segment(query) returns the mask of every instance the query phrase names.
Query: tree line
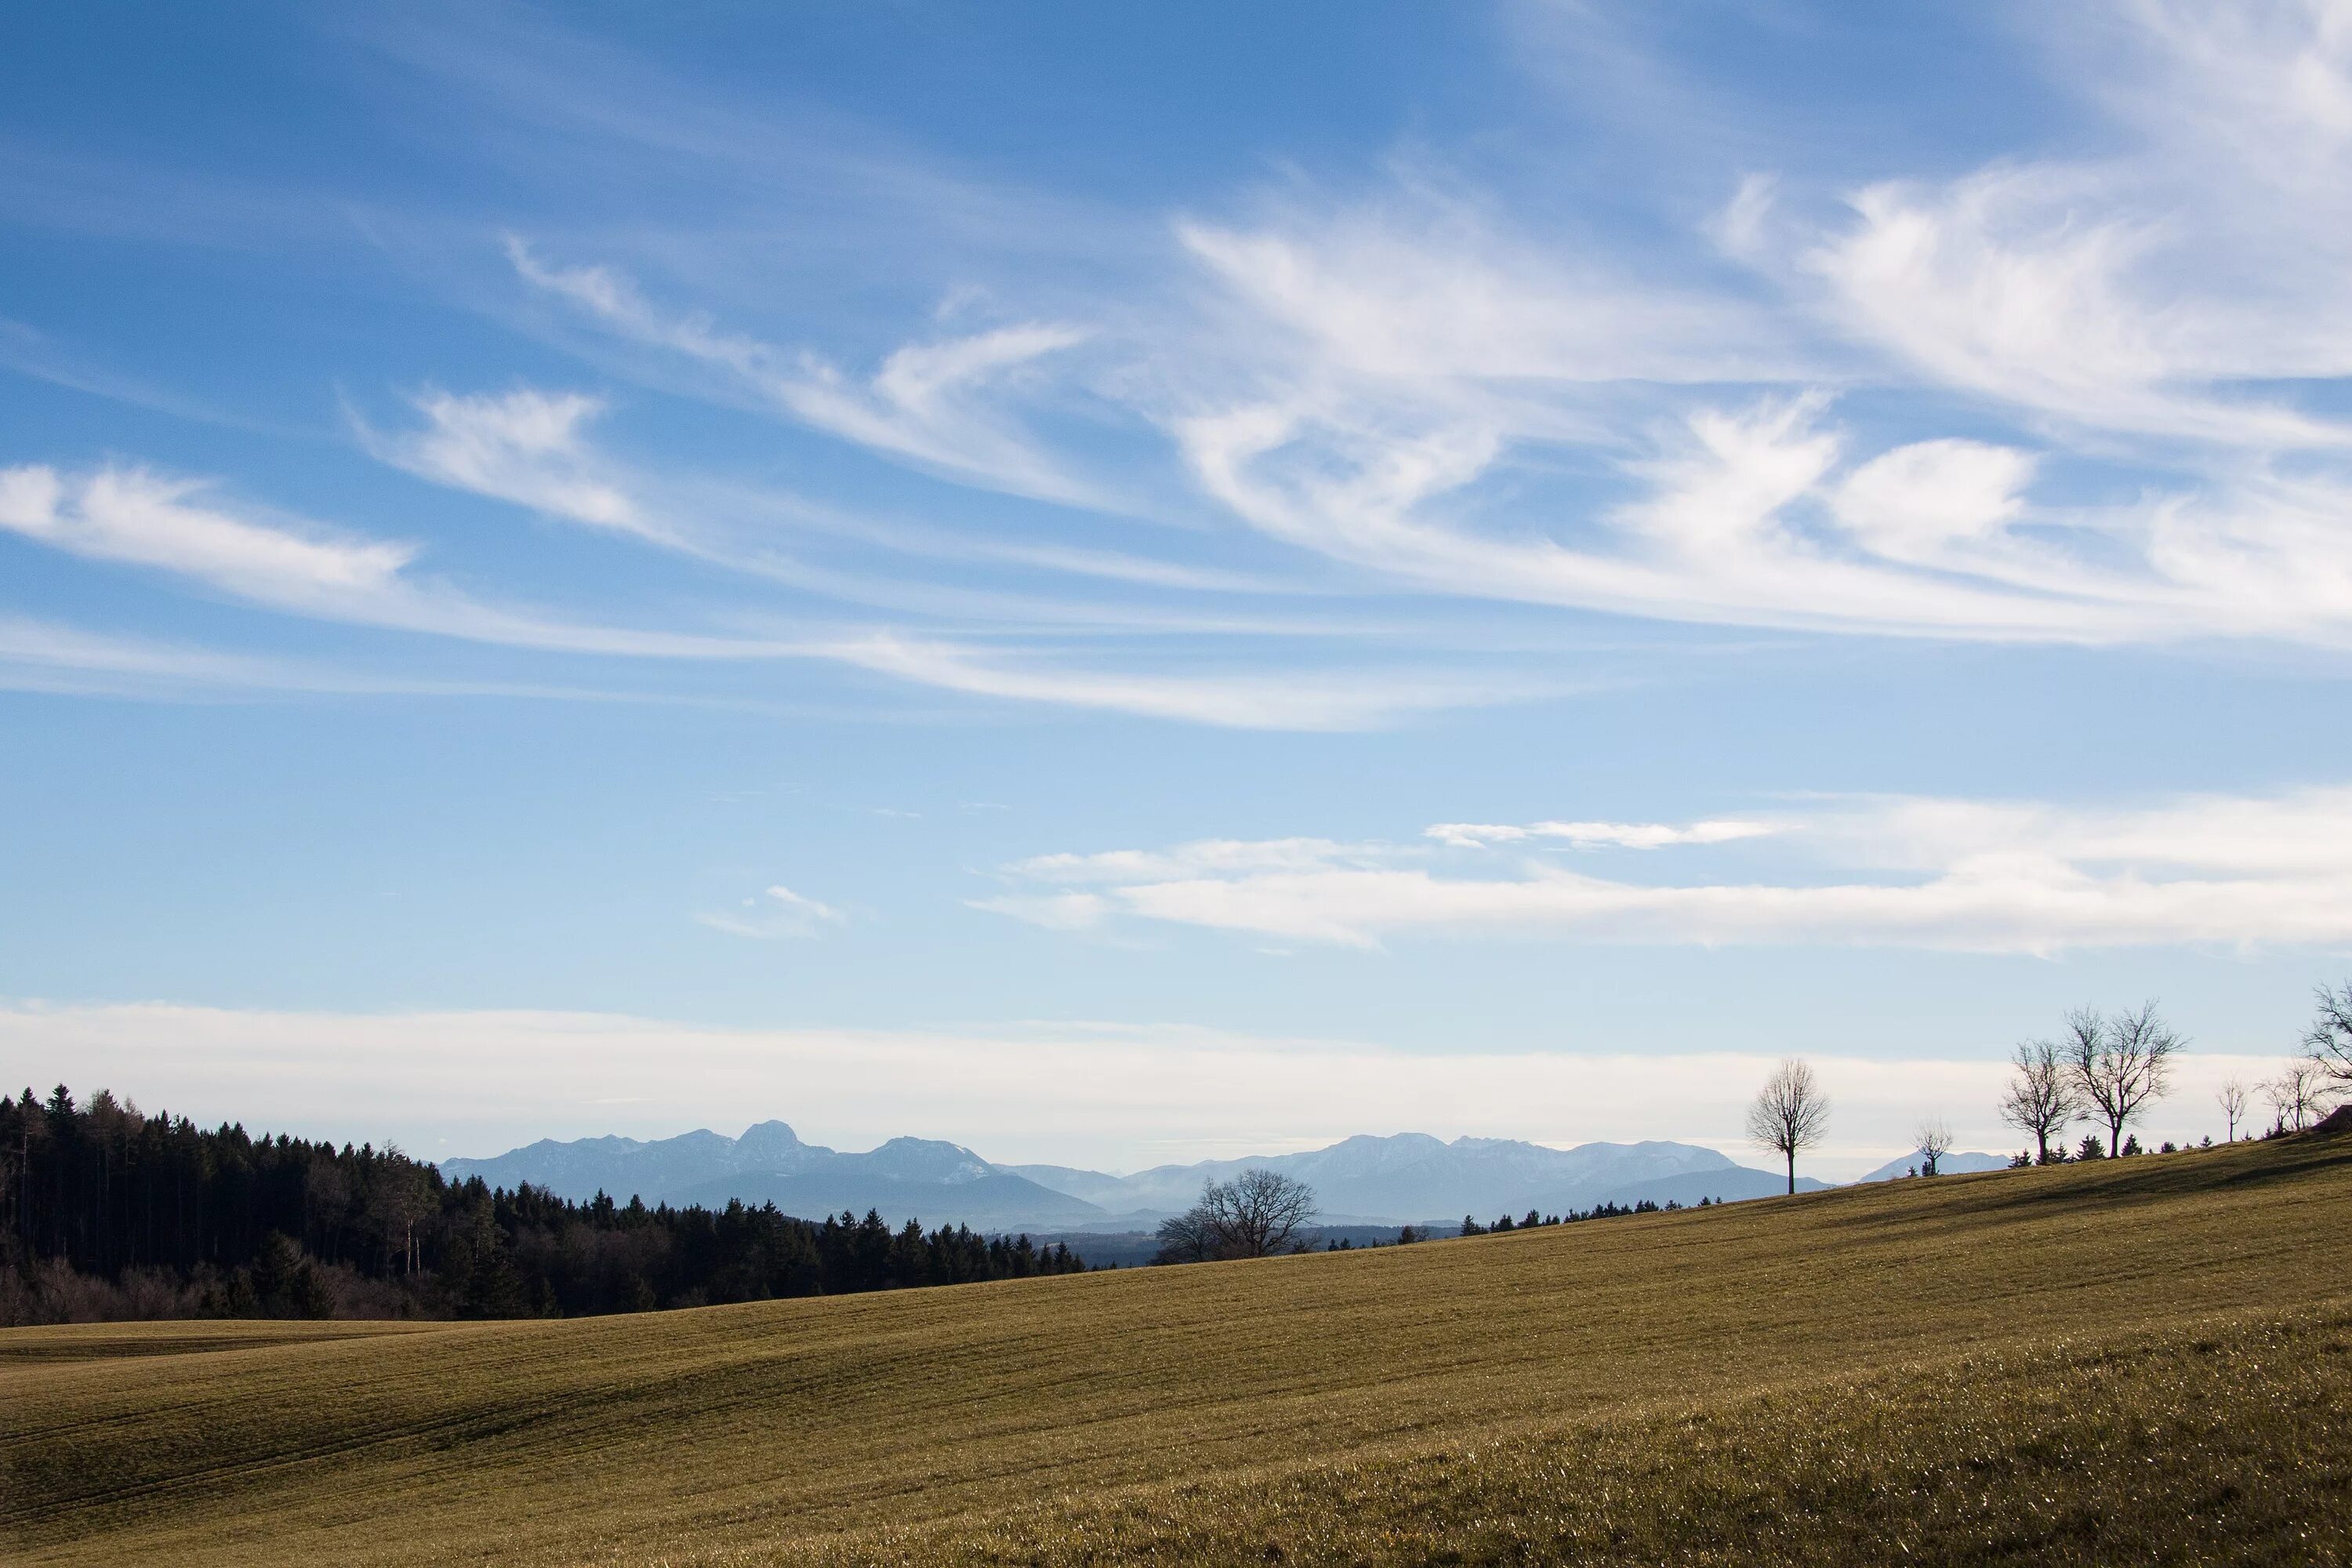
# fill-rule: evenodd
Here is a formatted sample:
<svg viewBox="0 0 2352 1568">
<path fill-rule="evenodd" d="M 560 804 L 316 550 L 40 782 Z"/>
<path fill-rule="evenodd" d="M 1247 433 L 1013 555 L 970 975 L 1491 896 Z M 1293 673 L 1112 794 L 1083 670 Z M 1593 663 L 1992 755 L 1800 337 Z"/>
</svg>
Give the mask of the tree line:
<svg viewBox="0 0 2352 1568">
<path fill-rule="evenodd" d="M 1163 1265 L 1253 1258 L 1308 1250 L 1299 1233 L 1316 1215 L 1316 1195 L 1310 1184 L 1261 1166 L 1243 1171 L 1228 1182 L 1206 1181 L 1201 1198 L 1187 1211 L 1163 1221 L 1157 1232 L 1161 1247 L 1152 1262 Z M 1486 1225 L 1465 1214 L 1457 1235 L 1468 1237 L 1541 1227 L 1601 1218 L 1676 1210 L 1680 1203 L 1643 1199 L 1629 1205 L 1606 1201 L 1590 1208 L 1547 1215 L 1532 1207 L 1522 1219 L 1505 1214 Z M 1431 1238 L 1434 1233 L 1408 1225 L 1402 1228 L 1394 1245 L 1408 1245 Z M 1326 1243 L 1326 1251 L 1357 1250 L 1352 1241 L 1336 1240 Z M 1711 1200 L 1702 1197 L 1697 1206 L 1708 1206 Z"/>
<path fill-rule="evenodd" d="M 2047 1164 L 2139 1153 L 2139 1142 L 2130 1131 L 2170 1090 L 2172 1068 L 2188 1041 L 2164 1021 L 2154 1001 L 2110 1014 L 2086 1006 L 2065 1014 L 2058 1037 L 2025 1041 L 2014 1047 L 2010 1078 L 1996 1109 L 2001 1121 L 2034 1141 L 2016 1164 Z M 2273 1110 L 2273 1134 L 2305 1130 L 2352 1092 L 2352 980 L 2339 986 L 2316 988 L 2316 1014 L 2280 1076 L 2253 1088 L 2231 1079 L 2216 1094 L 2233 1142 L 2257 1092 Z M 1783 1155 L 1792 1194 L 1797 1156 L 1820 1142 L 1827 1131 L 1830 1103 L 1809 1063 L 1790 1058 L 1773 1073 L 1749 1107 L 1747 1130 L 1757 1142 Z M 1932 1175 L 1953 1144 L 1948 1126 L 1940 1118 L 1929 1118 L 1916 1130 L 1922 1174 Z M 2071 1152 L 2065 1144 L 2066 1129 L 2085 1122 L 2092 1129 Z"/>
<path fill-rule="evenodd" d="M 0 1324 L 139 1317 L 453 1317 L 571 1316 L 1070 1273 L 1086 1267 L 1068 1248 L 955 1227 L 888 1226 L 875 1211 L 809 1220 L 735 1201 L 719 1209 L 562 1199 L 540 1188 L 492 1189 L 478 1177 L 457 1183 L 396 1149 L 250 1135 L 236 1123 L 202 1130 L 183 1116 L 148 1115 L 103 1089 L 80 1105 L 62 1084 L 47 1099 L 0 1097 Z"/>
</svg>

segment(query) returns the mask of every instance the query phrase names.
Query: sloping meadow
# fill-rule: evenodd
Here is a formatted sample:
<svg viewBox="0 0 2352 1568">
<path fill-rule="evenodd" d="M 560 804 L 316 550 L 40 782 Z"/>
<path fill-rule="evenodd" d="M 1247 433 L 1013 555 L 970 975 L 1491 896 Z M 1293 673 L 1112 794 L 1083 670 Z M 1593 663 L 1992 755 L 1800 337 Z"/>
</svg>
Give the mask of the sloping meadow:
<svg viewBox="0 0 2352 1568">
<path fill-rule="evenodd" d="M 1393 1248 L 618 1318 L 288 1334 L 285 1325 L 111 1325 L 0 1333 L 0 1539 L 25 1563 L 551 1563 L 1654 1562 L 2336 1561 L 2346 1539 L 2352 1138 L 2311 1137 L 2082 1166 L 1960 1176 Z"/>
</svg>

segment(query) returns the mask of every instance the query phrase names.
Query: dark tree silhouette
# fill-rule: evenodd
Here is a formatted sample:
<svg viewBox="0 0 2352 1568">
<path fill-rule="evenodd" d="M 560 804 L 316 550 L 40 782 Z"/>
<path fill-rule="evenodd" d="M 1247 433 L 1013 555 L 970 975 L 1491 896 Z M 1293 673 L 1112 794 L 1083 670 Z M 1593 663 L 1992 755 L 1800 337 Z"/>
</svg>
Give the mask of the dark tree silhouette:
<svg viewBox="0 0 2352 1568">
<path fill-rule="evenodd" d="M 2309 1058 L 2316 1067 L 2323 1081 L 2318 1088 L 2318 1106 L 2330 1100 L 2352 1094 L 2352 980 L 2336 988 L 2323 986 L 2316 989 L 2317 1012 L 2302 1040 Z"/>
<path fill-rule="evenodd" d="M 2228 1141 L 2234 1142 L 2236 1128 L 2244 1116 L 2249 1101 L 2249 1092 L 2243 1083 L 2234 1078 L 2224 1082 L 2216 1094 L 2217 1102 L 2226 1114 Z"/>
<path fill-rule="evenodd" d="M 1930 1118 L 1921 1122 L 1915 1134 L 1921 1155 L 1920 1173 L 1926 1177 L 1938 1174 L 1941 1159 L 1951 1150 L 1953 1140 L 1948 1125 L 1938 1118 Z"/>
<path fill-rule="evenodd" d="M 2038 1163 L 2052 1163 L 2052 1144 L 2080 1114 L 2080 1103 L 2066 1063 L 2056 1042 L 2042 1040 L 2019 1044 L 2015 1051 L 2013 1075 L 1998 1109 L 2001 1121 L 2034 1137 Z"/>
<path fill-rule="evenodd" d="M 1784 1060 L 1753 1100 L 1748 1113 L 1748 1131 L 1756 1142 L 1780 1152 L 1787 1163 L 1789 1192 L 1794 1194 L 1794 1162 L 1800 1152 L 1818 1143 L 1826 1130 L 1830 1104 L 1809 1065 L 1798 1058 Z"/>
<path fill-rule="evenodd" d="M 1284 1249 L 1316 1213 L 1315 1194 L 1307 1184 L 1265 1168 L 1252 1168 L 1227 1182 L 1206 1182 L 1200 1200 L 1188 1211 L 1163 1223 L 1158 1234 L 1163 1244 L 1159 1260 L 1169 1262 L 1264 1257 Z"/>
<path fill-rule="evenodd" d="M 2329 1083 L 2324 1065 L 2313 1057 L 2292 1058 L 2278 1077 L 2263 1086 L 2263 1094 L 2273 1106 L 2278 1126 L 2289 1131 L 2302 1131 L 2317 1118 L 2328 1095 Z"/>
<path fill-rule="evenodd" d="M 1197 1206 L 1163 1221 L 1156 1232 L 1161 1247 L 1154 1261 L 1168 1264 L 1206 1261 L 1219 1256 L 1218 1240 L 1203 1208 Z"/>
<path fill-rule="evenodd" d="M 2109 1156 L 2119 1152 L 2124 1129 L 2140 1117 L 2147 1104 L 2168 1091 L 2171 1059 L 2186 1042 L 2162 1022 L 2153 1001 L 2134 1011 L 2118 1012 L 2111 1020 L 2086 1007 L 2067 1015 L 2064 1049 L 2070 1078 L 2090 1120 L 2107 1126 Z"/>
</svg>

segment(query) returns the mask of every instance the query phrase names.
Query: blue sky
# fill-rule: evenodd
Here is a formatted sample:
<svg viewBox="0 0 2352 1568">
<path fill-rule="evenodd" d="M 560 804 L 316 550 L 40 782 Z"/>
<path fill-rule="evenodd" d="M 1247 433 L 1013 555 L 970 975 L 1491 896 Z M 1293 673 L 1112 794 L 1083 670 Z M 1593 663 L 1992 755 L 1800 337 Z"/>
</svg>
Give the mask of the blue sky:
<svg viewBox="0 0 2352 1568">
<path fill-rule="evenodd" d="M 1817 1058 L 1843 1106 L 1824 1173 L 1874 1165 L 1930 1113 L 1990 1147 L 1999 1058 L 2073 1005 L 2159 999 L 2198 1046 L 2160 1130 L 2219 1131 L 2212 1083 L 2269 1070 L 2352 938 L 2352 741 L 2336 721 L 2352 627 L 2351 12 L 2331 4 L 2147 4 L 2071 7 L 1505 6 L 661 8 L 50 8 L 14 23 L 0 91 L 0 1069 L 190 1110 L 472 1154 L 532 1137 L 787 1120 L 846 1147 L 903 1131 L 1110 1167 L 1376 1131 L 1737 1141 L 1739 1102 L 1783 1052 Z"/>
</svg>

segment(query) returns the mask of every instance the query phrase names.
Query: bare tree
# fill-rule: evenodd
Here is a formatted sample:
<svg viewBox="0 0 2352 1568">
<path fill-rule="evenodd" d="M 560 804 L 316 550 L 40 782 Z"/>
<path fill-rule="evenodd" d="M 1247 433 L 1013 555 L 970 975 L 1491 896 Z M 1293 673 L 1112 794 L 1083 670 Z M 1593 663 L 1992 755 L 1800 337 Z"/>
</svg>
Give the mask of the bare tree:
<svg viewBox="0 0 2352 1568">
<path fill-rule="evenodd" d="M 1201 1199 L 1188 1211 L 1163 1223 L 1157 1233 L 1162 1243 L 1159 1260 L 1169 1262 L 1263 1257 L 1282 1250 L 1316 1212 L 1315 1194 L 1307 1184 L 1262 1167 L 1244 1171 L 1230 1182 L 1205 1182 Z"/>
<path fill-rule="evenodd" d="M 2050 1145 L 2081 1113 L 2080 1102 L 2058 1044 L 2045 1040 L 2020 1044 L 2016 1048 L 2013 1078 L 1998 1108 L 2002 1121 L 2035 1138 L 2038 1163 L 2051 1163 Z"/>
<path fill-rule="evenodd" d="M 380 1162 L 368 1187 L 364 1208 L 378 1241 L 380 1255 L 387 1272 L 395 1261 L 404 1276 L 413 1276 L 422 1269 L 422 1254 L 416 1232 L 417 1223 L 430 1215 L 436 1205 L 423 1168 L 400 1157 L 396 1145 L 385 1144 L 385 1159 Z"/>
<path fill-rule="evenodd" d="M 1920 1173 L 1925 1176 L 1937 1175 L 1940 1160 L 1952 1149 L 1953 1138 L 1948 1124 L 1939 1118 L 1930 1118 L 1921 1122 L 1915 1133 L 1921 1157 Z"/>
<path fill-rule="evenodd" d="M 2228 1121 L 2228 1141 L 2235 1142 L 2235 1129 L 2246 1111 L 2249 1100 L 2248 1090 L 2242 1082 L 2233 1078 L 2224 1082 L 2215 1096 Z"/>
<path fill-rule="evenodd" d="M 2171 1058 L 2184 1043 L 2162 1020 L 2153 1001 L 2134 1011 L 2121 1011 L 2109 1020 L 2091 1009 L 2079 1009 L 2067 1016 L 2065 1050 L 2069 1073 L 2089 1120 L 2107 1125 L 2110 1157 L 2118 1152 L 2124 1128 L 2139 1118 L 2147 1104 L 2168 1091 Z"/>
<path fill-rule="evenodd" d="M 2291 1131 L 2302 1131 L 2315 1120 L 2329 1095 L 2330 1079 L 2326 1067 L 2315 1057 L 2293 1058 L 2279 1077 L 2263 1086 L 2264 1097 L 2273 1107 L 2278 1125 Z"/>
<path fill-rule="evenodd" d="M 1794 1193 L 1794 1162 L 1799 1152 L 1818 1143 L 1825 1132 L 1830 1104 L 1808 1063 L 1794 1058 L 1784 1060 L 1755 1098 L 1748 1112 L 1748 1130 L 1754 1142 L 1780 1152 L 1787 1162 L 1789 1191 Z"/>
<path fill-rule="evenodd" d="M 2317 1012 L 2313 1023 L 2306 1030 L 2302 1041 L 2310 1058 L 2318 1065 L 2328 1084 L 2324 1093 L 2329 1098 L 2352 1092 L 2352 980 L 2338 988 L 2320 987 L 2316 989 Z"/>
<path fill-rule="evenodd" d="M 1271 1170 L 1257 1168 L 1244 1171 L 1229 1183 L 1210 1184 L 1203 1196 L 1226 1257 L 1263 1257 L 1281 1250 L 1316 1213 L 1316 1194 L 1307 1184 Z"/>
<path fill-rule="evenodd" d="M 1217 1240 L 1202 1205 L 1196 1205 L 1192 1209 L 1166 1220 L 1158 1227 L 1157 1237 L 1161 1245 L 1153 1261 L 1167 1264 L 1206 1261 L 1217 1256 Z"/>
</svg>

